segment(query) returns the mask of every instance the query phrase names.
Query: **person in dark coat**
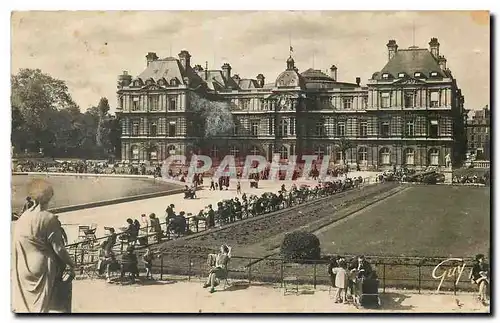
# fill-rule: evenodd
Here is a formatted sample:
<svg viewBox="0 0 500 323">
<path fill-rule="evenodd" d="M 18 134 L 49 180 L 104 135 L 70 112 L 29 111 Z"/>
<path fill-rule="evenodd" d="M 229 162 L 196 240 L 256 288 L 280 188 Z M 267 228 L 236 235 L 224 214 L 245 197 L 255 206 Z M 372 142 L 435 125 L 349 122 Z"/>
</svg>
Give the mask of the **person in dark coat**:
<svg viewBox="0 0 500 323">
<path fill-rule="evenodd" d="M 215 227 L 215 211 L 213 209 L 211 203 L 209 206 L 208 204 L 209 211 L 208 209 L 207 221 L 208 227 L 211 228 Z"/>
</svg>

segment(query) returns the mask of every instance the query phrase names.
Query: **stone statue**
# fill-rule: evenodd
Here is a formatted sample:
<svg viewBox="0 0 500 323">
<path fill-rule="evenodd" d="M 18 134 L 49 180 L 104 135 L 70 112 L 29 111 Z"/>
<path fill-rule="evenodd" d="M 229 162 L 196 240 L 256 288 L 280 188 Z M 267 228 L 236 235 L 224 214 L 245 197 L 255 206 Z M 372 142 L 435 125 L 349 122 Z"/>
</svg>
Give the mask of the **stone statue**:
<svg viewBox="0 0 500 323">
<path fill-rule="evenodd" d="M 450 154 L 447 154 L 445 157 L 445 164 L 447 168 L 450 167 L 451 167 L 451 158 Z"/>
</svg>

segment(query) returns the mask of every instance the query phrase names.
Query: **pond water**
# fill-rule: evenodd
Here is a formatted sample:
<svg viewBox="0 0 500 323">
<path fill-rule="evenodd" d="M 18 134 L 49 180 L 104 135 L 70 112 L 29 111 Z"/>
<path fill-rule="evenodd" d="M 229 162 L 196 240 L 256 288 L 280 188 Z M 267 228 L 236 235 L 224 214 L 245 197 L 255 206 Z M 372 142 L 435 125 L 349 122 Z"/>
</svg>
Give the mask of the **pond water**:
<svg viewBox="0 0 500 323">
<path fill-rule="evenodd" d="M 156 181 L 152 179 L 144 178 L 106 177 L 94 176 L 63 175 L 39 174 L 41 175 L 12 175 L 12 180 L 11 207 L 13 212 L 20 212 L 24 204 L 27 193 L 27 186 L 32 179 L 39 178 L 43 178 L 53 185 L 54 191 L 54 196 L 50 203 L 49 208 L 53 208 L 94 202 L 124 197 L 172 190 L 182 187 L 174 184 Z"/>
</svg>

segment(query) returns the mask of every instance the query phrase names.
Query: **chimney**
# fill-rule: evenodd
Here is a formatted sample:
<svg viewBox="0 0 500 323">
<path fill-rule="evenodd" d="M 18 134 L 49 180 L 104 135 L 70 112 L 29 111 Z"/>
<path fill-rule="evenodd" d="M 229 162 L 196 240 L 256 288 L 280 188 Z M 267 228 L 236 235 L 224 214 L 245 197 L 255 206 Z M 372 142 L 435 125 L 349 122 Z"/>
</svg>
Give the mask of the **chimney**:
<svg viewBox="0 0 500 323">
<path fill-rule="evenodd" d="M 262 88 L 264 87 L 265 76 L 264 78 L 263 74 L 258 74 L 256 77 L 256 78 L 258 82 L 259 87 Z"/>
<path fill-rule="evenodd" d="M 429 43 L 429 47 L 432 55 L 437 59 L 439 58 L 439 47 L 440 45 L 437 38 L 431 38 L 430 42 Z"/>
<path fill-rule="evenodd" d="M 231 68 L 230 64 L 226 63 L 225 62 L 222 66 L 223 75 L 224 79 L 228 80 L 231 76 Z"/>
<path fill-rule="evenodd" d="M 206 61 L 205 64 L 205 81 L 209 80 L 208 79 L 208 61 Z"/>
<path fill-rule="evenodd" d="M 442 71 L 446 70 L 446 65 L 447 61 L 445 57 L 443 56 L 439 56 L 438 61 L 440 67 Z"/>
<path fill-rule="evenodd" d="M 123 73 L 122 74 L 118 76 L 118 84 L 119 88 L 129 86 L 132 81 L 132 76 L 128 74 L 128 71 L 123 71 Z"/>
<path fill-rule="evenodd" d="M 394 57 L 397 52 L 398 46 L 395 40 L 389 40 L 386 46 L 387 46 L 388 50 L 388 60 L 390 60 Z"/>
<path fill-rule="evenodd" d="M 337 67 L 334 65 L 333 64 L 330 68 L 330 77 L 335 81 L 337 81 Z"/>
<path fill-rule="evenodd" d="M 356 82 L 357 86 L 361 86 L 360 85 L 361 78 L 360 77 L 356 77 Z"/>
<path fill-rule="evenodd" d="M 184 69 L 185 70 L 190 67 L 190 60 L 191 56 L 187 50 L 182 50 L 178 55 L 180 63 Z"/>
<path fill-rule="evenodd" d="M 157 60 L 158 58 L 157 54 L 153 52 L 148 52 L 147 56 L 146 54 L 147 65 L 148 67 L 150 63 Z"/>
</svg>

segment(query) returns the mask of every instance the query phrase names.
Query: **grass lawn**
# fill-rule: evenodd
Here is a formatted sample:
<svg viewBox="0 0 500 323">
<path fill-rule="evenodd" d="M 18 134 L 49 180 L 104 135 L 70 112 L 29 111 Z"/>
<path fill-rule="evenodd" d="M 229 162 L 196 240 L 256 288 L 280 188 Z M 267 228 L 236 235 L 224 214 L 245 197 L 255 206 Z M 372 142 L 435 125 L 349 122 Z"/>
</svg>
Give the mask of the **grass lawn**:
<svg viewBox="0 0 500 323">
<path fill-rule="evenodd" d="M 404 191 L 366 210 L 350 220 L 317 234 L 321 242 L 322 253 L 342 254 L 393 255 L 416 256 L 439 256 L 470 257 L 477 253 L 487 254 L 490 244 L 490 190 L 486 187 L 437 186 L 410 186 Z"/>
</svg>

